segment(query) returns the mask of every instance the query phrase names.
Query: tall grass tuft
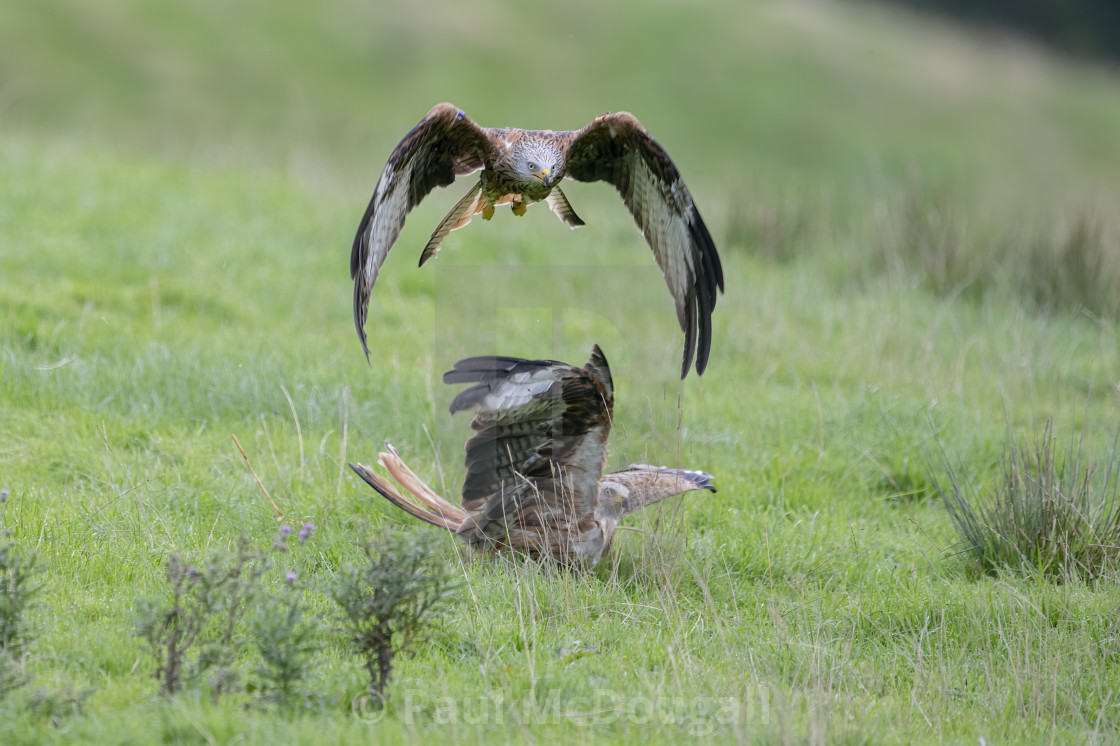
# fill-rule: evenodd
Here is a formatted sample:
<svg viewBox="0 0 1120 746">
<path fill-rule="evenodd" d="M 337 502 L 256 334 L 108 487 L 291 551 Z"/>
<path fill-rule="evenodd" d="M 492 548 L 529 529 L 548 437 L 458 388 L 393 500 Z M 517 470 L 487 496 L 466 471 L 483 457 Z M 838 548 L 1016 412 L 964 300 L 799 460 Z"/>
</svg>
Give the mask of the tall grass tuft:
<svg viewBox="0 0 1120 746">
<path fill-rule="evenodd" d="M 1037 235 L 1027 241 L 1017 250 L 1011 249 L 1005 263 L 1012 273 L 1012 278 L 1043 309 L 1055 308 L 1084 309 L 1096 315 L 1113 318 L 1120 309 L 1120 246 L 1098 213 L 1086 210 L 1066 220 L 1057 221 L 1049 233 Z"/>
<path fill-rule="evenodd" d="M 1120 553 L 1120 461 L 1115 438 L 1110 449 L 1094 462 L 1083 458 L 1081 438 L 1073 439 L 1064 458 L 1056 458 L 1052 424 L 1048 422 L 1033 444 L 1009 437 L 1001 458 L 1002 473 L 994 487 L 978 491 L 946 461 L 950 490 L 937 485 L 964 546 L 982 573 L 1022 569 L 1053 579 L 1094 579 L 1116 568 Z"/>
<path fill-rule="evenodd" d="M 966 288 L 983 282 L 992 258 L 990 248 L 977 245 L 976 226 L 972 224 L 964 204 L 946 187 L 939 187 L 911 175 L 901 186 L 889 192 L 876 209 L 876 239 L 870 247 L 864 273 L 868 276 L 886 275 L 907 286 L 914 282 L 940 296 L 954 295 Z"/>
<path fill-rule="evenodd" d="M 1083 312 L 1113 320 L 1120 314 L 1120 229 L 1114 218 L 1089 204 L 1079 208 L 1061 207 L 1024 217 L 982 213 L 952 186 L 912 174 L 897 185 L 887 188 L 875 205 L 870 239 L 853 241 L 836 273 L 864 283 L 886 278 L 906 288 L 920 288 L 942 297 L 1017 299 L 1040 311 Z"/>
</svg>

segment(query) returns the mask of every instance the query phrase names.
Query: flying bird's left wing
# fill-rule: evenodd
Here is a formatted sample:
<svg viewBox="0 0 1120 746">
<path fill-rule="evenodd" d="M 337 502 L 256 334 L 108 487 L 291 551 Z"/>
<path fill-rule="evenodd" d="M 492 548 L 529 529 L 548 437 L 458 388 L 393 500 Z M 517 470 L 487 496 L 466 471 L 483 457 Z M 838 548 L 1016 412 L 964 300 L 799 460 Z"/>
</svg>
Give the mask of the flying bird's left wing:
<svg viewBox="0 0 1120 746">
<path fill-rule="evenodd" d="M 351 276 L 354 281 L 354 318 L 357 331 L 368 361 L 369 353 L 364 329 L 370 294 L 381 266 L 400 233 L 408 213 L 436 186 L 448 186 L 459 175 L 469 174 L 484 167 L 490 143 L 485 131 L 452 104 L 444 103 L 436 106 L 403 138 L 392 153 L 377 183 L 353 242 L 351 260 Z"/>
<path fill-rule="evenodd" d="M 661 146 L 630 113 L 620 112 L 602 116 L 574 134 L 567 148 L 567 175 L 578 181 L 606 181 L 615 186 L 653 252 L 675 300 L 679 323 L 686 336 L 681 378 L 686 377 L 695 353 L 697 375 L 706 369 L 711 343 L 711 316 L 718 293 L 725 288 L 721 263 L 714 243 L 677 168 Z"/>
</svg>

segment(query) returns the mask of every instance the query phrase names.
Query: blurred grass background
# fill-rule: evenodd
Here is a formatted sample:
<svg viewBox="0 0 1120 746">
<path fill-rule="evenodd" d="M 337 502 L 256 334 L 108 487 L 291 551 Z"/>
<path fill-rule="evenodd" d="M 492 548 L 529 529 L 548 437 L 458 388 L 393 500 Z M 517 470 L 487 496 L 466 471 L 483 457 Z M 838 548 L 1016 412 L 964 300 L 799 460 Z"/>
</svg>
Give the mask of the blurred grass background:
<svg viewBox="0 0 1120 746">
<path fill-rule="evenodd" d="M 579 2 L 512 9 L 500 2 L 462 7 L 420 3 L 402 7 L 337 0 L 320 5 L 143 1 L 100 4 L 16 2 L 6 9 L 0 36 L 0 110 L 8 137 L 20 134 L 215 167 L 246 166 L 285 175 L 301 187 L 351 201 L 371 186 L 395 142 L 435 101 L 451 100 L 483 124 L 574 129 L 607 109 L 635 111 L 678 161 L 726 252 L 743 248 L 778 258 L 797 252 L 841 258 L 829 271 L 841 277 L 883 273 L 890 260 L 946 288 L 983 281 L 1023 255 L 1022 244 L 1062 242 L 1077 225 L 1115 241 L 1109 207 L 1120 194 L 1120 107 L 1111 73 L 1076 62 L 1054 62 L 1042 51 L 1007 36 L 969 32 L 909 14 L 847 3 L 710 3 L 699 9 L 667 3 L 647 9 Z M 892 230 L 924 232 L 897 237 L 909 245 L 878 247 Z M 338 250 L 334 234 L 308 250 Z M 923 258 L 919 244 L 931 239 L 936 245 Z M 1009 259 L 993 247 L 1016 244 Z M 432 222 L 423 212 L 409 226 Z"/>
<path fill-rule="evenodd" d="M 581 2 L 512 8 L 504 3 L 484 2 L 468 7 L 420 2 L 402 7 L 337 0 L 312 6 L 293 3 L 124 1 L 94 5 L 75 2 L 15 3 L 6 8 L 1 55 L 5 125 L 136 148 L 301 169 L 314 164 L 365 185 L 401 134 L 437 100 L 452 100 L 485 124 L 575 129 L 603 110 L 637 111 L 684 162 L 706 175 L 697 188 L 787 181 L 835 186 L 911 165 L 965 172 L 966 181 L 1073 186 L 1087 175 L 1114 190 L 1120 149 L 1112 135 L 1120 116 L 1109 73 L 1074 63 L 1052 64 L 1044 53 L 1013 38 L 972 34 L 913 16 L 844 3 L 710 3 L 699 9 L 665 2 L 640 12 L 634 5 Z M 1010 169 L 1022 179 L 1000 177 Z"/>
<path fill-rule="evenodd" d="M 716 473 L 719 495 L 675 502 L 619 547 L 620 562 L 585 584 L 485 562 L 465 569 L 479 595 L 461 607 L 444 640 L 400 670 L 406 685 L 481 692 L 533 689 L 544 672 L 555 691 L 582 695 L 596 676 L 625 691 L 715 693 L 765 685 L 775 698 L 774 738 L 912 742 L 1000 734 L 1116 737 L 1115 586 L 1040 588 L 1030 580 L 968 581 L 953 560 L 953 536 L 924 464 L 934 432 L 979 473 L 988 475 L 1006 429 L 1028 429 L 1048 417 L 1102 440 L 1118 417 L 1120 80 L 1112 68 L 1057 57 L 1012 36 L 972 30 L 871 3 L 816 2 L 379 4 L 356 2 L 15 2 L 0 11 L 0 485 L 13 489 L 5 522 L 47 561 L 36 684 L 94 686 L 89 712 L 64 738 L 202 741 L 191 721 L 217 734 L 265 741 L 288 726 L 235 708 L 150 716 L 145 699 L 154 688 L 127 635 L 133 598 L 158 587 L 166 552 L 226 546 L 241 532 L 269 536 L 274 519 L 228 438 L 236 432 L 285 511 L 321 526 L 316 573 L 335 569 L 370 524 L 405 523 L 350 479 L 345 460 L 371 461 L 387 436 L 419 473 L 454 494 L 467 422 L 448 418 L 440 373 L 462 354 L 556 356 L 580 364 L 595 340 L 622 374 L 611 459 L 680 463 Z M 351 322 L 350 240 L 391 147 L 435 102 L 451 100 L 483 125 L 575 129 L 606 110 L 631 110 L 673 155 L 715 236 L 727 272 L 708 374 L 678 383 L 681 338 L 664 285 L 616 194 L 603 184 L 564 187 L 587 226 L 574 234 L 539 207 L 520 220 L 505 213 L 451 235 L 437 260 L 417 271 L 417 252 L 461 190 L 437 191 L 412 215 L 374 291 L 370 315 L 372 367 L 365 365 Z M 548 655 L 572 634 L 604 651 L 570 667 Z M 321 687 L 343 699 L 356 678 L 331 650 Z M 298 733 L 353 739 L 353 722 L 320 717 Z M 31 743 L 50 735 L 50 723 L 15 713 L 12 733 Z M 534 595 L 533 633 L 511 595 Z M 415 738 L 416 726 L 397 723 L 378 737 Z M 458 734 L 483 739 L 507 732 L 482 728 Z M 619 615 L 595 626 L 599 606 Z"/>
</svg>

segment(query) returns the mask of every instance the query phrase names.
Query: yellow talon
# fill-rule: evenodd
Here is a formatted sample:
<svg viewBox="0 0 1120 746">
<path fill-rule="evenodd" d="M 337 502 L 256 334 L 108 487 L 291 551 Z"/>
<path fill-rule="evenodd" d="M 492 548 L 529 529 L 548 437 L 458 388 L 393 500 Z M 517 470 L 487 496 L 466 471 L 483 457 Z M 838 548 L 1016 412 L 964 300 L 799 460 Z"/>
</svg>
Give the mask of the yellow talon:
<svg viewBox="0 0 1120 746">
<path fill-rule="evenodd" d="M 482 212 L 482 216 L 484 220 L 489 220 L 493 217 L 495 210 L 494 205 L 487 203 Z"/>
<path fill-rule="evenodd" d="M 527 208 L 527 203 L 523 201 L 519 202 L 516 202 L 510 206 L 514 214 L 518 216 L 524 216 L 526 212 Z"/>
</svg>

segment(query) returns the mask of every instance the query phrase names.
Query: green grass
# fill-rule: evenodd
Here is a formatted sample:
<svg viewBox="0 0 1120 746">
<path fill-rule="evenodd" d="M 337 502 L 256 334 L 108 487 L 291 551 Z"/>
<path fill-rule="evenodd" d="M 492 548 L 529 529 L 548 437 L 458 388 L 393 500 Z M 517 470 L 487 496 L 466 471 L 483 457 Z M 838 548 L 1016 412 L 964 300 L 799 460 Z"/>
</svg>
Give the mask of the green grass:
<svg viewBox="0 0 1120 746">
<path fill-rule="evenodd" d="M 1013 42 L 977 38 L 868 5 L 718 3 L 712 6 L 488 5 L 400 10 L 343 0 L 324 4 L 9 3 L 0 29 L 0 486 L 12 490 L 2 519 L 43 567 L 26 688 L 0 703 L 3 742 L 315 743 L 413 740 L 671 742 L 688 733 L 723 741 L 910 742 L 1116 741 L 1120 719 L 1117 578 L 1050 584 L 1023 573 L 974 578 L 934 485 L 938 441 L 979 479 L 994 483 L 1007 430 L 1026 435 L 1052 417 L 1059 439 L 1085 426 L 1091 442 L 1105 444 L 1120 413 L 1115 264 L 1120 170 L 1120 83 L 1113 72 L 1061 63 Z M 398 662 L 391 706 L 382 721 L 349 703 L 363 686 L 361 665 L 338 639 L 324 643 L 313 679 L 322 707 L 280 711 L 188 694 L 164 703 L 132 627 L 135 599 L 160 592 L 170 551 L 197 558 L 244 535 L 270 542 L 276 518 L 229 437 L 235 434 L 288 520 L 317 524 L 304 572 L 323 580 L 360 555 L 365 536 L 391 525 L 426 531 L 379 499 L 345 469 L 346 460 L 372 462 L 387 437 L 429 482 L 455 495 L 468 421 L 446 415 L 452 393 L 438 378 L 459 356 L 494 353 L 583 361 L 598 341 L 619 375 L 612 465 L 645 460 L 711 471 L 721 491 L 671 500 L 621 535 L 611 559 L 589 575 L 559 572 L 517 559 L 469 559 L 448 538 L 445 555 L 466 587 L 430 645 Z M 588 226 L 572 233 L 539 206 L 517 221 L 506 212 L 450 236 L 437 260 L 417 271 L 418 250 L 460 190 L 438 191 L 413 214 L 372 295 L 368 367 L 352 328 L 348 244 L 389 149 L 434 102 L 451 99 L 483 124 L 575 128 L 608 108 L 634 111 L 675 157 L 720 245 L 729 292 L 719 300 L 709 372 L 678 382 L 681 338 L 663 282 L 613 191 L 601 184 L 565 188 Z"/>
</svg>

